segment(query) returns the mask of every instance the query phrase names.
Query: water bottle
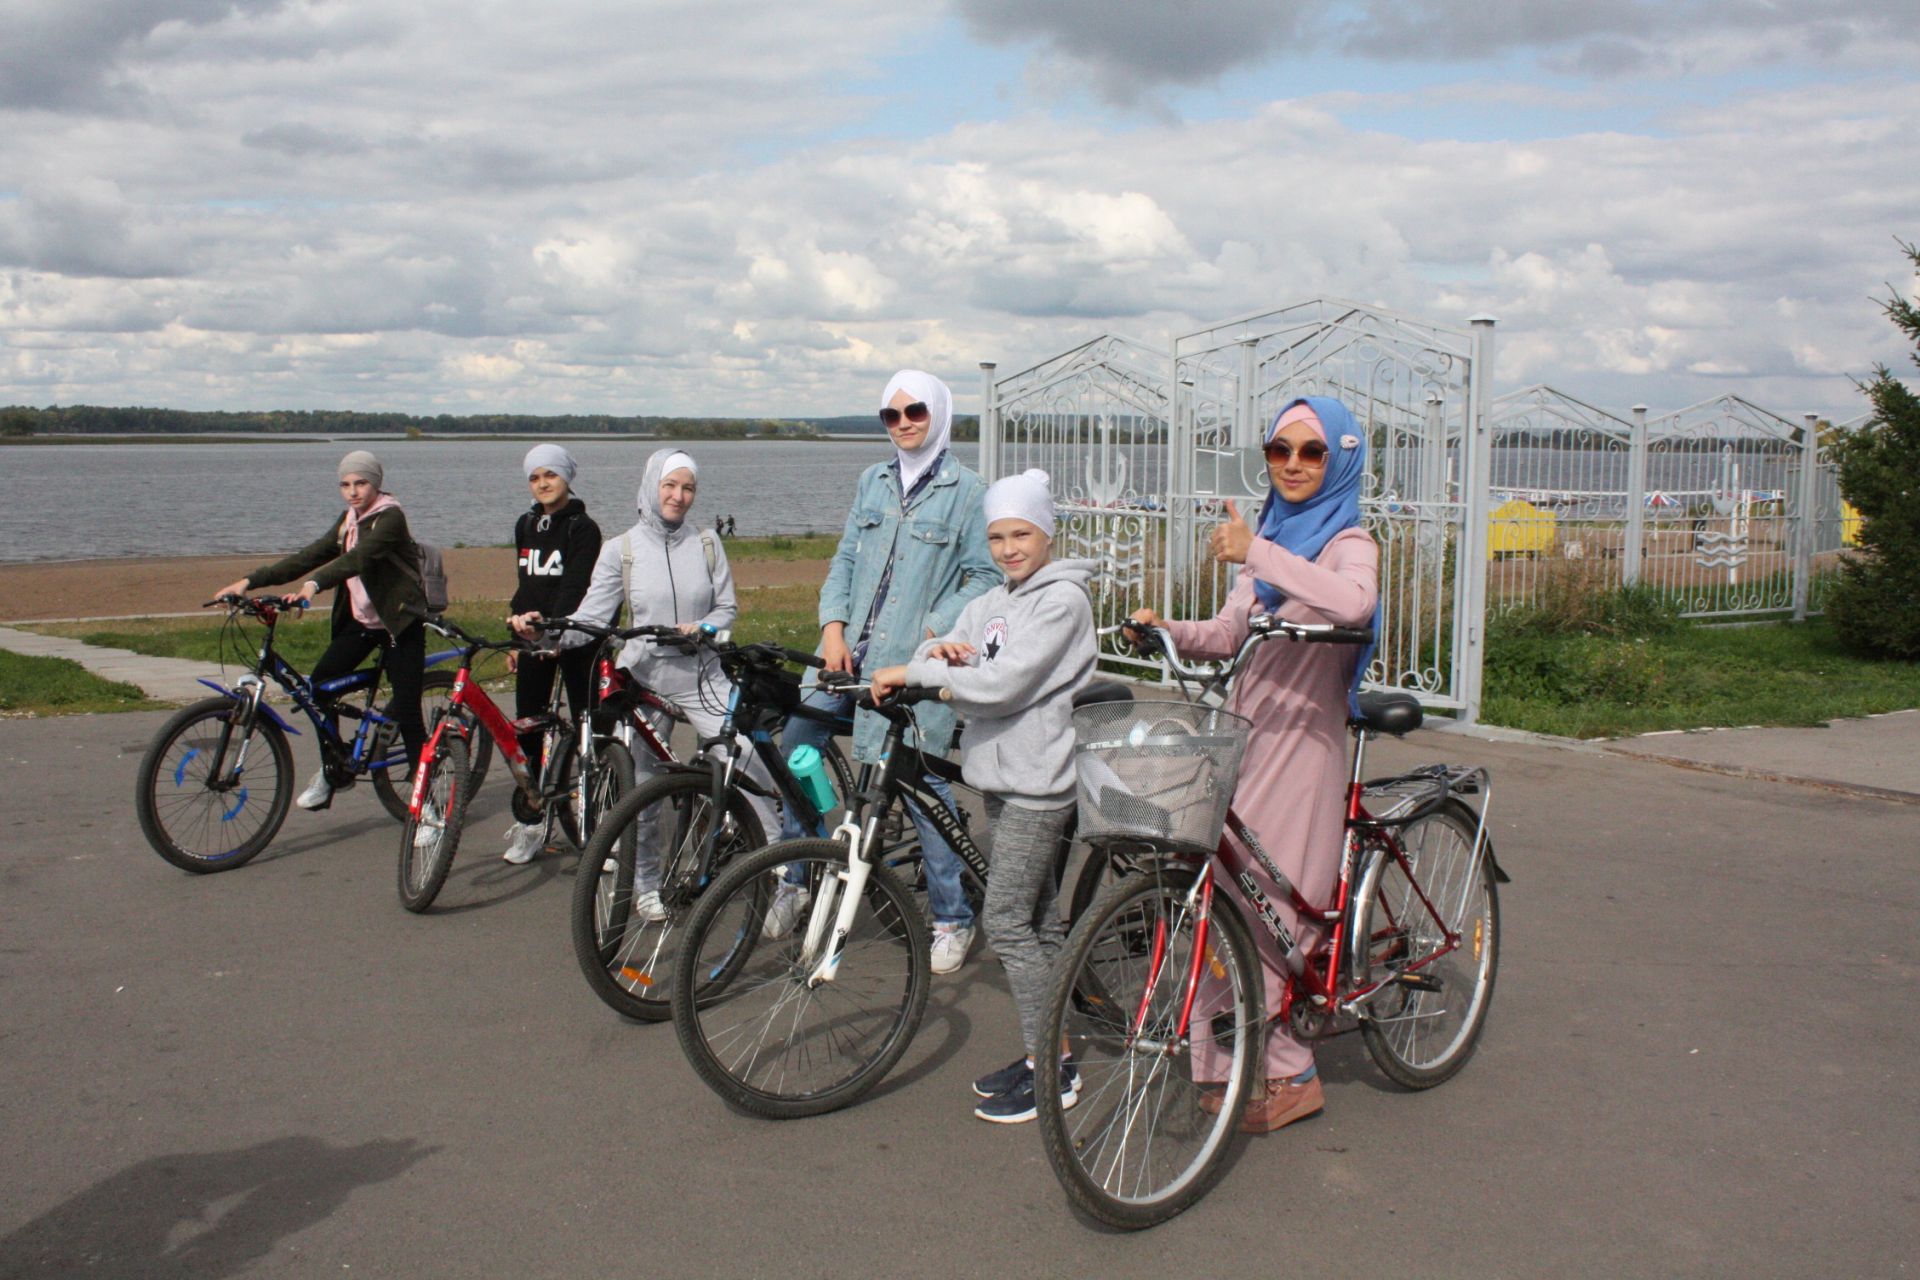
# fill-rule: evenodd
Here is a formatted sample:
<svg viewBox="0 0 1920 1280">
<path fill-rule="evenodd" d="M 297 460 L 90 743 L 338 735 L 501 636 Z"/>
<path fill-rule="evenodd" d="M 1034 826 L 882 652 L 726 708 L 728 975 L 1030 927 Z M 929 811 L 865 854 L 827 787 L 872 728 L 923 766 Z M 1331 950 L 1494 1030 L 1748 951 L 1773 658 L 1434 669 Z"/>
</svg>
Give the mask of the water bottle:
<svg viewBox="0 0 1920 1280">
<path fill-rule="evenodd" d="M 832 781 L 828 775 L 820 752 L 812 745 L 800 745 L 793 750 L 788 759 L 788 766 L 801 792 L 821 816 L 831 812 L 837 804 L 837 798 Z"/>
</svg>

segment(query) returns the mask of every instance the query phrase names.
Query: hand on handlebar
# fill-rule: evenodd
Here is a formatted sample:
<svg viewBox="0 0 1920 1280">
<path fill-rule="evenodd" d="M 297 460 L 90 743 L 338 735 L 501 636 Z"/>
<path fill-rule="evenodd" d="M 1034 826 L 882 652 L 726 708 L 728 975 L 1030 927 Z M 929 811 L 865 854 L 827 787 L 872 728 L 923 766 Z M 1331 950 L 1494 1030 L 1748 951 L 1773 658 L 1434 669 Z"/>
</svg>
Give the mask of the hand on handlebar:
<svg viewBox="0 0 1920 1280">
<path fill-rule="evenodd" d="M 544 617 L 537 611 L 508 616 L 507 623 L 510 629 L 517 635 L 530 641 L 536 638 L 542 625 L 545 621 Z"/>
<path fill-rule="evenodd" d="M 1154 631 L 1164 626 L 1164 621 L 1152 607 L 1144 607 L 1134 611 L 1127 622 L 1122 624 L 1122 630 L 1137 652 L 1146 653 L 1159 647 Z"/>
<path fill-rule="evenodd" d="M 872 674 L 870 681 L 872 699 L 877 703 L 885 701 L 907 684 L 907 666 L 898 665 L 880 669 Z"/>
<path fill-rule="evenodd" d="M 220 589 L 213 594 L 212 603 L 225 603 L 230 598 L 244 597 L 249 588 L 249 582 L 248 578 L 242 578 Z"/>
</svg>

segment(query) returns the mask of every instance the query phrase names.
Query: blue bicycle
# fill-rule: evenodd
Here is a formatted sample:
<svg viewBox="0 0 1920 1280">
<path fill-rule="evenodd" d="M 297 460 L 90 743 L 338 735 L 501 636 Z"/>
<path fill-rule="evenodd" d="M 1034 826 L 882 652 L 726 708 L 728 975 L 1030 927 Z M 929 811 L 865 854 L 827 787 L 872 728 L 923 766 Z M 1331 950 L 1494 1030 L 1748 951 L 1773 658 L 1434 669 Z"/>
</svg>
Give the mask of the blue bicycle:
<svg viewBox="0 0 1920 1280">
<path fill-rule="evenodd" d="M 282 688 L 312 724 L 327 775 L 337 791 L 368 775 L 383 806 L 396 820 L 405 820 L 409 802 L 393 776 L 407 769 L 405 748 L 380 696 L 382 667 L 377 664 L 315 686 L 274 649 L 275 625 L 288 607 L 280 597 L 224 596 L 207 606 L 226 605 L 228 627 L 237 635 L 242 618 L 258 622 L 265 629 L 247 672 L 230 687 L 203 679 L 219 695 L 184 707 L 162 726 L 144 756 L 136 780 L 136 807 L 142 831 L 156 852 L 174 866 L 193 873 L 223 872 L 245 864 L 271 842 L 285 819 L 296 786 L 289 736 L 302 731 L 265 700 L 267 680 Z M 427 671 L 423 684 L 423 716 L 431 717 L 435 702 L 444 702 L 454 683 L 451 672 Z M 471 762 L 472 786 L 476 786 L 491 757 L 484 743 Z M 357 722 L 350 737 L 341 737 L 330 725 L 332 714 Z M 429 667 L 460 654 L 453 650 L 427 657 Z M 364 691 L 364 701 L 347 700 Z"/>
</svg>

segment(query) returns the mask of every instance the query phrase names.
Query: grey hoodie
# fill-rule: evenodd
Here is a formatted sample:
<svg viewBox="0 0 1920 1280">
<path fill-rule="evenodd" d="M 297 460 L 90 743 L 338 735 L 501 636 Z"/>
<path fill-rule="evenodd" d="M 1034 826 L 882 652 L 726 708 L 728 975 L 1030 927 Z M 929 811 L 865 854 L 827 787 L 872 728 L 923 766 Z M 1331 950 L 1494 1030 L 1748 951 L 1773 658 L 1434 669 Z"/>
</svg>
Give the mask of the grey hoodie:
<svg viewBox="0 0 1920 1280">
<path fill-rule="evenodd" d="M 1002 584 L 966 604 L 949 635 L 922 643 L 908 666 L 908 684 L 948 688 L 951 704 L 968 720 L 960 741 L 964 777 L 969 784 L 1018 806 L 1039 809 L 1056 808 L 1072 803 L 1074 786 L 1071 698 L 1094 674 L 1097 644 L 1087 584 L 1096 565 L 1088 560 L 1055 560 L 1017 586 Z M 978 650 L 971 664 L 955 667 L 925 656 L 941 642 L 965 642 Z"/>
<path fill-rule="evenodd" d="M 738 612 L 731 571 L 719 538 L 712 539 L 713 565 L 709 570 L 707 544 L 691 515 L 678 526 L 668 525 L 660 516 L 658 495 L 664 460 L 680 448 L 658 449 L 649 459 L 638 496 L 640 520 L 624 534 L 607 538 L 600 550 L 587 591 L 572 617 L 592 625 L 608 626 L 621 605 L 623 544 L 630 549 L 630 626 L 711 623 L 716 629 L 731 629 Z M 684 655 L 641 640 L 625 646 L 619 662 L 642 682 L 667 697 L 694 693 L 705 667 L 708 688 L 724 702 L 726 681 L 708 655 Z M 565 648 L 587 642 L 578 633 L 569 633 L 562 643 Z"/>
</svg>

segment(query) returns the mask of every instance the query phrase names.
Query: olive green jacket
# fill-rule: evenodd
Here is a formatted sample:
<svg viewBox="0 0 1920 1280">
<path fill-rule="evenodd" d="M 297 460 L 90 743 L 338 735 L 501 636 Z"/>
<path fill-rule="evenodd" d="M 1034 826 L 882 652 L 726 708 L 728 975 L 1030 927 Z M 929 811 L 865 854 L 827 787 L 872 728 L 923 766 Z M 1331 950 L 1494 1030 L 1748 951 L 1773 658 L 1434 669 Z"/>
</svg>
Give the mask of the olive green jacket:
<svg viewBox="0 0 1920 1280">
<path fill-rule="evenodd" d="M 254 569 L 246 578 L 249 589 L 312 579 L 323 591 L 341 586 L 349 577 L 360 576 L 383 627 L 396 637 L 427 611 L 418 550 L 401 509 L 393 506 L 361 521 L 356 544 L 350 551 L 342 547 L 345 513 L 320 538 L 285 558 Z M 348 591 L 336 591 L 331 622 L 337 630 L 351 611 Z"/>
</svg>

